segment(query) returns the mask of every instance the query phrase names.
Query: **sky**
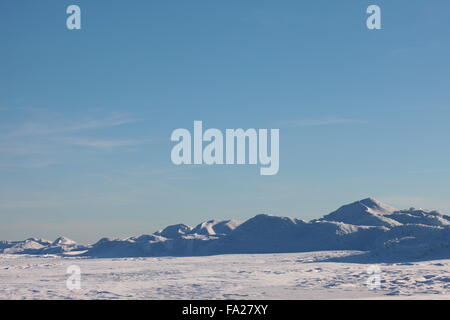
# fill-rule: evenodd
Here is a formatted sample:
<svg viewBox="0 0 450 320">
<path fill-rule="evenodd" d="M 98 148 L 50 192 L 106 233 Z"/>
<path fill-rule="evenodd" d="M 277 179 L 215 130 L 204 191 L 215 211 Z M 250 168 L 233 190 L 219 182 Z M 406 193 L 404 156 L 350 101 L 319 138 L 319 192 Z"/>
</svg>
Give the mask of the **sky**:
<svg viewBox="0 0 450 320">
<path fill-rule="evenodd" d="M 82 243 L 93 242 L 104 236 L 121 237 L 151 233 L 168 225 L 178 223 L 193 225 L 212 218 L 245 220 L 261 213 L 295 217 L 306 220 L 318 218 L 345 204 L 370 196 L 400 208 L 423 207 L 450 214 L 450 80 L 450 2 L 446 0 L 348 1 L 309 0 L 301 1 L 236 0 L 152 1 L 1 0 L 0 9 L 0 239 L 17 240 L 32 236 L 52 239 L 64 235 Z M 192 129 L 194 120 L 202 120 L 205 128 L 280 128 L 280 170 L 276 176 L 260 176 L 258 166 L 175 166 L 170 159 L 172 131 L 178 128 Z M 367 30 L 367 6 L 379 4 L 382 14 L 382 30 Z M 66 8 L 73 3 L 81 7 L 81 30 L 68 30 Z"/>
</svg>

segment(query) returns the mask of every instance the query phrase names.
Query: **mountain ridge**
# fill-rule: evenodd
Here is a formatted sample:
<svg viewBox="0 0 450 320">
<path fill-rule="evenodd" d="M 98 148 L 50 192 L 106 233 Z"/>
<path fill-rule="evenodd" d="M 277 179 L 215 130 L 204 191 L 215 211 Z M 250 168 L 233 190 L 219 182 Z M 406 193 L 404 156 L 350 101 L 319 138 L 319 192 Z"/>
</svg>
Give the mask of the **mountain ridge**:
<svg viewBox="0 0 450 320">
<path fill-rule="evenodd" d="M 423 257 L 438 251 L 450 257 L 450 217 L 439 212 L 412 208 L 399 210 L 384 204 L 372 198 L 366 198 L 343 206 L 319 219 L 312 220 L 308 222 L 299 219 L 265 214 L 259 214 L 241 223 L 235 220 L 208 220 L 193 227 L 183 224 L 172 225 L 150 234 L 122 239 L 103 238 L 91 245 L 83 246 L 65 237 L 59 237 L 54 241 L 32 238 L 21 241 L 0 241 L 0 253 L 9 254 L 52 254 L 106 258 L 107 257 L 132 257 L 185 256 L 248 253 L 278 253 L 332 250 L 354 250 L 367 251 L 378 255 L 419 256 Z"/>
</svg>

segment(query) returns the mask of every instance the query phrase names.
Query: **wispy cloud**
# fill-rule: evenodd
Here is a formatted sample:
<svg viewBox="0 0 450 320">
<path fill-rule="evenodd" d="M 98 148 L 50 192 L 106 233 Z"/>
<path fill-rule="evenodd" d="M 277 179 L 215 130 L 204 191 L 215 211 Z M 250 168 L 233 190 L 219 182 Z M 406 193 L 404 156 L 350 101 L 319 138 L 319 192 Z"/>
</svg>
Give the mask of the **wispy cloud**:
<svg viewBox="0 0 450 320">
<path fill-rule="evenodd" d="M 30 168 L 41 168 L 50 166 L 56 163 L 60 163 L 73 152 L 81 152 L 80 148 L 103 150 L 109 151 L 116 149 L 130 151 L 130 147 L 136 146 L 151 141 L 151 140 L 129 138 L 129 133 L 126 128 L 125 131 L 114 131 L 114 137 L 109 136 L 107 131 L 101 131 L 104 129 L 117 127 L 138 122 L 139 120 L 122 113 L 114 112 L 103 116 L 70 118 L 66 115 L 47 117 L 43 121 L 43 115 L 38 115 L 38 121 L 34 116 L 25 122 L 11 123 L 11 130 L 0 133 L 0 169 Z M 117 132 L 123 132 L 127 137 L 118 137 Z"/>
<path fill-rule="evenodd" d="M 39 161 L 27 161 L 23 162 L 7 163 L 0 163 L 0 168 L 17 169 L 28 169 L 43 168 L 51 166 L 57 163 L 53 161 L 41 161 L 37 160 Z"/>
<path fill-rule="evenodd" d="M 437 210 L 443 213 L 449 214 L 450 206 L 449 202 L 441 197 L 436 196 L 428 196 L 406 195 L 391 195 L 387 196 L 383 196 L 379 197 L 379 200 L 385 203 L 390 204 L 398 208 L 403 209 L 412 207 L 425 209 L 426 210 Z"/>
<path fill-rule="evenodd" d="M 358 124 L 366 124 L 369 122 L 365 120 L 364 120 L 349 118 L 324 118 L 322 119 L 306 119 L 289 121 L 284 123 L 286 126 L 293 127 L 312 127 L 323 126 L 335 125 Z"/>
<path fill-rule="evenodd" d="M 30 209 L 43 208 L 50 207 L 53 205 L 47 201 L 31 200 L 26 200 L 22 199 L 16 200 L 11 200 L 1 199 L 0 204 L 0 209 Z"/>
<path fill-rule="evenodd" d="M 143 142 L 136 140 L 104 140 L 84 138 L 68 138 L 61 140 L 69 145 L 83 147 L 97 148 L 106 149 L 121 147 L 134 146 Z"/>
<path fill-rule="evenodd" d="M 42 135 L 60 134 L 80 131 L 98 129 L 117 126 L 140 121 L 120 113 L 113 113 L 102 119 L 87 118 L 78 120 L 76 122 L 66 123 L 61 123 L 64 121 L 53 121 L 53 123 L 41 123 L 31 122 L 20 125 L 19 127 L 8 134 L 7 137 L 22 137 Z M 58 124 L 54 124 L 55 122 L 59 122 Z"/>
<path fill-rule="evenodd" d="M 8 140 L 4 140 L 0 139 L 0 155 L 26 156 L 35 155 L 43 153 L 46 153 L 50 145 L 35 141 L 31 142 L 25 141 Z"/>
</svg>

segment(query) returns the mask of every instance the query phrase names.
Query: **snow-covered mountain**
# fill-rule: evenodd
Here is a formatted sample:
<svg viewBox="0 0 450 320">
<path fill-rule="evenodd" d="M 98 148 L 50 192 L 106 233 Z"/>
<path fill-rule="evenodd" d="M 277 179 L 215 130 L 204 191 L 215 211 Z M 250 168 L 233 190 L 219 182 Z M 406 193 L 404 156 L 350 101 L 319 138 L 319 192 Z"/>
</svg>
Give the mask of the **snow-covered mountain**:
<svg viewBox="0 0 450 320">
<path fill-rule="evenodd" d="M 397 211 L 385 216 L 402 224 L 420 224 L 434 226 L 450 226 L 450 217 L 446 215 L 441 214 L 436 211 L 428 211 L 420 209 L 411 208 L 408 210 Z"/>
<path fill-rule="evenodd" d="M 168 238 L 178 238 L 189 233 L 192 229 L 192 228 L 184 224 L 175 224 L 177 225 L 172 225 L 167 227 L 160 231 L 155 232 L 155 235 L 157 235 Z"/>
<path fill-rule="evenodd" d="M 201 234 L 209 236 L 218 235 L 226 235 L 230 233 L 240 225 L 240 222 L 233 220 L 226 220 L 222 221 L 218 220 L 211 220 L 206 222 L 201 223 L 191 230 L 190 234 Z"/>
<path fill-rule="evenodd" d="M 307 222 L 291 218 L 260 214 L 242 223 L 232 220 L 210 220 L 193 227 L 182 224 L 173 225 L 149 235 L 119 239 L 104 238 L 89 246 L 82 246 L 67 238 L 61 236 L 53 242 L 34 238 L 14 242 L 0 241 L 0 253 L 21 254 L 78 254 L 90 257 L 184 256 L 241 253 L 280 253 L 331 250 L 356 250 L 369 251 L 375 255 L 380 256 L 423 258 L 429 255 L 450 257 L 450 217 L 437 212 L 417 209 L 398 210 L 371 198 L 367 198 L 343 206 L 320 219 Z"/>
<path fill-rule="evenodd" d="M 354 225 L 380 226 L 391 227 L 401 225 L 398 221 L 391 219 L 388 215 L 397 211 L 397 210 L 389 206 L 383 204 L 371 198 L 367 198 L 341 207 L 337 210 L 323 217 L 321 220 L 341 222 Z"/>
<path fill-rule="evenodd" d="M 314 251 L 325 250 L 366 250 L 370 248 L 368 245 L 370 239 L 377 237 L 387 230 L 385 227 L 363 226 L 357 226 L 331 221 L 313 221 L 308 223 L 301 220 L 267 215 L 259 215 L 248 220 L 237 228 L 227 236 L 212 242 L 208 251 L 216 254 L 221 253 L 278 253 Z"/>
<path fill-rule="evenodd" d="M 11 254 L 59 254 L 67 252 L 76 251 L 82 251 L 88 248 L 85 246 L 79 245 L 74 241 L 68 238 L 64 237 L 58 237 L 55 241 L 51 241 L 43 239 L 31 238 L 21 241 L 0 241 L 0 253 Z"/>
</svg>

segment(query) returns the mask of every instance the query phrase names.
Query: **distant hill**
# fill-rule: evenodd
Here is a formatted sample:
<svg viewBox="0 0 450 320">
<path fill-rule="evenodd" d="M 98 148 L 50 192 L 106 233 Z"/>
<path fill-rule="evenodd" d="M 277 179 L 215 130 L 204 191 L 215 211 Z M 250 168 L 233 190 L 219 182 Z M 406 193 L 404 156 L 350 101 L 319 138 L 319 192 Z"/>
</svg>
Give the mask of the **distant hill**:
<svg viewBox="0 0 450 320">
<path fill-rule="evenodd" d="M 413 208 L 404 210 L 398 210 L 371 198 L 367 198 L 343 206 L 322 218 L 308 222 L 291 218 L 260 214 L 242 223 L 234 220 L 210 220 L 199 224 L 193 228 L 183 224 L 172 225 L 152 234 L 122 239 L 103 238 L 90 246 L 83 246 L 65 237 L 60 237 L 54 241 L 31 238 L 21 241 L 0 241 L 0 253 L 9 254 L 48 254 L 77 255 L 91 257 L 132 257 L 165 256 L 188 256 L 245 253 L 280 253 L 331 250 L 352 250 L 367 251 L 374 255 L 404 258 L 420 258 L 424 259 L 428 256 L 450 257 L 450 217 L 439 212 Z"/>
</svg>

